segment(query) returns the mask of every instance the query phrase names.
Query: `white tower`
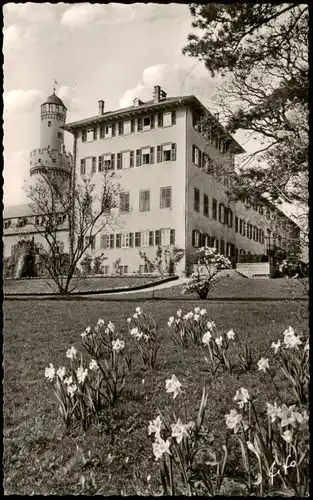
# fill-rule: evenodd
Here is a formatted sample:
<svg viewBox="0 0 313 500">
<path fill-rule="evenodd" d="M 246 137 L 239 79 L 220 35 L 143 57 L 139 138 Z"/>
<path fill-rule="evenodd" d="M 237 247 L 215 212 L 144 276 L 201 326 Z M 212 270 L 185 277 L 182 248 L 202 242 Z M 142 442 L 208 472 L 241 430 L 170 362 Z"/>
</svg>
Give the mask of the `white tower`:
<svg viewBox="0 0 313 500">
<path fill-rule="evenodd" d="M 64 185 L 67 186 L 71 173 L 73 162 L 72 154 L 66 152 L 64 141 L 64 131 L 62 128 L 66 120 L 66 113 L 67 109 L 60 98 L 55 95 L 55 87 L 53 93 L 41 106 L 40 146 L 40 148 L 33 150 L 30 154 L 30 176 L 35 177 L 44 169 L 48 168 L 57 175 L 64 180 Z"/>
</svg>

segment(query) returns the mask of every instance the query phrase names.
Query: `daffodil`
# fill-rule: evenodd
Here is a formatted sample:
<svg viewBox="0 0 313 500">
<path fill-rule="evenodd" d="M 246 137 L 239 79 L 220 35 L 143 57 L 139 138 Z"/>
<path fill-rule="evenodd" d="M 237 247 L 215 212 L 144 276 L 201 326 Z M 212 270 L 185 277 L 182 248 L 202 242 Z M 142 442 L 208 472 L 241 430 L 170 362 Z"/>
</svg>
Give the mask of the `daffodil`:
<svg viewBox="0 0 313 500">
<path fill-rule="evenodd" d="M 169 393 L 173 393 L 173 399 L 175 399 L 177 395 L 181 393 L 182 392 L 181 388 L 181 384 L 178 380 L 176 376 L 173 374 L 171 379 L 167 379 L 166 382 L 166 392 Z"/>
<path fill-rule="evenodd" d="M 176 424 L 171 424 L 172 433 L 172 437 L 175 437 L 178 444 L 179 443 L 180 443 L 184 437 L 188 437 L 189 436 L 187 431 L 188 425 L 184 425 L 179 418 Z"/>
<path fill-rule="evenodd" d="M 59 368 L 56 373 L 60 379 L 61 380 L 63 380 L 65 376 L 66 371 L 65 367 L 59 367 Z"/>
<path fill-rule="evenodd" d="M 125 348 L 125 344 L 123 340 L 117 339 L 112 341 L 112 346 L 113 350 L 118 352 L 124 349 Z"/>
<path fill-rule="evenodd" d="M 99 318 L 98 323 L 97 321 L 97 325 L 100 327 L 103 327 L 105 323 L 103 319 Z"/>
<path fill-rule="evenodd" d="M 167 441 L 165 441 L 160 438 L 159 440 L 154 443 L 153 444 L 153 453 L 155 456 L 156 457 L 155 460 L 157 460 L 162 457 L 163 454 L 166 453 L 171 454 L 170 449 L 170 442 L 168 438 Z"/>
<path fill-rule="evenodd" d="M 200 315 L 203 316 L 206 314 L 207 314 L 207 313 L 206 309 L 201 309 L 200 311 Z"/>
<path fill-rule="evenodd" d="M 210 341 L 212 337 L 211 333 L 209 332 L 211 331 L 207 331 L 203 336 L 202 339 L 202 343 L 207 344 L 205 345 L 209 345 Z"/>
<path fill-rule="evenodd" d="M 291 431 L 289 430 L 288 430 L 283 433 L 282 432 L 282 437 L 287 443 L 291 443 L 292 439 L 293 439 L 293 435 Z"/>
<path fill-rule="evenodd" d="M 211 330 L 216 326 L 214 321 L 208 321 L 206 327 L 209 329 L 207 330 Z"/>
<path fill-rule="evenodd" d="M 169 318 L 168 322 L 168 326 L 171 327 L 174 322 L 175 321 L 173 316 Z"/>
<path fill-rule="evenodd" d="M 180 318 L 182 314 L 182 310 L 180 308 L 177 312 L 177 316 Z"/>
<path fill-rule="evenodd" d="M 92 359 L 89 364 L 89 369 L 92 370 L 97 370 L 99 368 L 98 365 L 97 361 L 93 359 Z"/>
<path fill-rule="evenodd" d="M 107 326 L 108 330 L 113 333 L 114 333 L 115 329 L 115 326 L 110 320 Z"/>
<path fill-rule="evenodd" d="M 243 387 L 236 391 L 236 394 L 233 399 L 238 402 L 238 405 L 241 410 L 243 408 L 245 404 L 247 404 L 250 398 L 250 396 L 248 390 Z"/>
<path fill-rule="evenodd" d="M 271 346 L 274 350 L 275 355 L 278 351 L 281 345 L 281 341 L 278 339 L 279 340 L 275 343 L 276 342 L 272 342 Z"/>
<path fill-rule="evenodd" d="M 279 415 L 280 411 L 280 407 L 278 407 L 276 402 L 273 403 L 275 404 L 267 403 L 266 402 L 267 408 L 267 415 L 271 418 L 271 422 L 273 423 Z"/>
<path fill-rule="evenodd" d="M 72 376 L 70 376 L 64 379 L 64 384 L 69 385 L 71 385 L 73 381 L 72 378 Z"/>
<path fill-rule="evenodd" d="M 127 323 L 130 324 L 132 320 L 131 319 L 129 316 L 127 319 Z"/>
<path fill-rule="evenodd" d="M 52 363 L 50 363 L 48 367 L 45 368 L 45 377 L 49 379 L 51 382 L 54 378 L 55 374 L 55 369 Z"/>
<path fill-rule="evenodd" d="M 258 370 L 260 371 L 264 371 L 265 373 L 266 369 L 269 369 L 269 363 L 267 358 L 261 358 L 258 362 Z"/>
<path fill-rule="evenodd" d="M 154 433 L 157 436 L 155 437 L 160 436 L 161 429 L 162 425 L 162 421 L 159 415 L 155 420 L 149 422 L 148 433 L 150 435 Z"/>
<path fill-rule="evenodd" d="M 222 346 L 223 341 L 223 337 L 221 336 L 217 338 L 216 337 L 215 342 L 219 347 Z"/>
<path fill-rule="evenodd" d="M 77 353 L 77 351 L 75 347 L 73 345 L 71 348 L 67 350 L 66 355 L 66 357 L 70 358 L 72 360 L 76 357 Z"/>
<path fill-rule="evenodd" d="M 76 384 L 71 384 L 73 385 L 68 385 L 67 390 L 67 391 L 71 398 L 72 397 L 73 397 L 75 392 L 77 391 L 77 387 Z"/>
<path fill-rule="evenodd" d="M 242 420 L 243 416 L 236 411 L 237 410 L 232 409 L 229 414 L 226 414 L 225 416 L 226 422 L 226 426 L 230 429 L 234 430 L 234 433 L 237 433 L 240 427 L 240 424 Z"/>
<path fill-rule="evenodd" d="M 228 331 L 227 334 L 226 333 L 228 339 L 233 340 L 234 340 L 235 336 L 235 331 L 234 333 L 233 329 L 232 329 Z"/>
<path fill-rule="evenodd" d="M 140 315 L 144 312 L 143 311 L 140 307 L 136 307 L 136 309 L 135 310 L 138 315 Z"/>
<path fill-rule="evenodd" d="M 295 407 L 295 405 L 293 405 L 289 407 L 286 406 L 286 404 L 282 404 L 281 408 L 279 410 L 278 415 L 281 420 L 281 427 L 285 427 L 285 426 L 294 424 L 296 421 L 295 412 L 293 411 Z"/>
<path fill-rule="evenodd" d="M 88 370 L 83 368 L 82 366 L 81 366 L 77 368 L 76 373 L 77 379 L 79 383 L 84 383 L 85 380 L 88 374 Z"/>
</svg>

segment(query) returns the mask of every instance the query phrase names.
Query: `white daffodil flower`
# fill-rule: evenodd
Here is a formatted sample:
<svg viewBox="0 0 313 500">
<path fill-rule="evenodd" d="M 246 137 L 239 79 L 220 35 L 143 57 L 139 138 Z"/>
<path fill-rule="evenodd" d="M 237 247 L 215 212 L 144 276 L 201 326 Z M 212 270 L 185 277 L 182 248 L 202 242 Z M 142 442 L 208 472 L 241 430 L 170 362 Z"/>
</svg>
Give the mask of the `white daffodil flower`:
<svg viewBox="0 0 313 500">
<path fill-rule="evenodd" d="M 264 371 L 265 373 L 266 369 L 269 369 L 269 363 L 267 358 L 261 358 L 258 362 L 258 370 L 260 371 Z"/>
<path fill-rule="evenodd" d="M 234 333 L 233 329 L 232 329 L 228 331 L 227 334 L 226 333 L 228 339 L 230 340 L 234 340 L 235 336 L 235 331 Z"/>
<path fill-rule="evenodd" d="M 88 374 L 88 370 L 83 368 L 82 366 L 81 366 L 77 368 L 76 373 L 77 379 L 79 383 L 84 383 L 85 380 Z"/>
<path fill-rule="evenodd" d="M 52 363 L 50 363 L 48 367 L 45 368 L 45 377 L 49 379 L 51 382 L 54 378 L 55 374 L 55 369 Z"/>
<path fill-rule="evenodd" d="M 93 359 L 92 359 L 89 364 L 89 369 L 92 370 L 97 370 L 99 368 L 98 365 L 97 361 Z"/>
<path fill-rule="evenodd" d="M 250 398 L 249 391 L 242 387 L 240 389 L 236 391 L 236 394 L 233 399 L 238 402 L 238 405 L 240 409 L 244 408 L 244 405 L 247 404 Z"/>
<path fill-rule="evenodd" d="M 113 350 L 118 352 L 124 349 L 125 348 L 125 344 L 123 340 L 117 339 L 113 341 L 112 342 L 112 346 Z"/>
<path fill-rule="evenodd" d="M 59 368 L 56 373 L 60 379 L 61 380 L 63 380 L 65 376 L 66 371 L 65 367 L 59 367 Z"/>
<path fill-rule="evenodd" d="M 173 375 L 171 379 L 167 379 L 166 382 L 166 392 L 169 393 L 173 393 L 173 399 L 175 399 L 177 395 L 182 393 L 181 387 L 181 383 L 180 383 L 175 375 Z"/>
<path fill-rule="evenodd" d="M 66 355 L 66 357 L 70 358 L 72 360 L 76 357 L 77 353 L 77 349 L 73 346 L 71 348 L 67 350 Z"/>
</svg>

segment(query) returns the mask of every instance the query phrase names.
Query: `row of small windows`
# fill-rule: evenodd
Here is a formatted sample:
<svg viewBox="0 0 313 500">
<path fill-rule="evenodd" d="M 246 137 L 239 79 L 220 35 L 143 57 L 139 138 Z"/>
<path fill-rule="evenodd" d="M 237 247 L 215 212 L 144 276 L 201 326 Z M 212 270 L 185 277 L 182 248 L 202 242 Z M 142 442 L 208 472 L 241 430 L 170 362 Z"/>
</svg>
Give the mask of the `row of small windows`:
<svg viewBox="0 0 313 500">
<path fill-rule="evenodd" d="M 224 224 L 231 228 L 233 227 L 233 211 L 228 207 L 227 207 L 222 203 L 218 204 L 216 199 L 212 198 L 212 203 L 211 207 L 212 213 L 212 219 L 217 220 L 223 224 Z M 194 211 L 200 213 L 200 190 L 194 187 Z M 205 192 L 203 195 L 203 215 L 209 218 L 209 197 Z"/>
<path fill-rule="evenodd" d="M 162 228 L 154 231 L 148 230 L 144 231 L 115 233 L 109 234 L 100 234 L 99 248 L 102 249 L 127 248 L 137 247 L 164 246 L 175 245 L 175 229 L 167 228 Z M 85 236 L 84 245 L 90 247 L 90 249 L 95 250 L 97 246 L 96 236 Z"/>
<path fill-rule="evenodd" d="M 236 216 L 235 219 L 235 232 L 240 234 L 241 236 L 245 236 L 249 239 L 253 239 L 256 242 L 258 242 L 262 244 L 264 243 L 264 231 L 253 225 Z"/>
<path fill-rule="evenodd" d="M 193 145 L 192 148 L 192 160 L 195 165 L 206 173 L 215 176 L 219 176 L 219 180 L 221 180 L 227 187 L 231 188 L 231 179 L 226 175 L 221 176 L 219 167 L 217 163 L 213 161 L 211 157 L 207 154 L 201 151 L 197 146 Z"/>
<path fill-rule="evenodd" d="M 172 187 L 160 187 L 160 209 L 168 208 L 169 210 L 172 206 Z M 150 211 L 150 190 L 139 190 L 139 211 L 141 212 Z M 120 194 L 120 199 L 119 208 L 120 212 L 127 212 L 131 211 L 130 192 L 124 192 Z"/>
<path fill-rule="evenodd" d="M 64 111 L 64 110 L 63 106 L 55 104 L 48 103 L 43 105 L 42 104 L 41 110 L 42 108 L 42 112 L 52 112 L 63 113 Z"/>
<path fill-rule="evenodd" d="M 31 216 L 29 217 L 21 217 L 15 220 L 13 219 L 9 219 L 4 221 L 4 229 L 17 228 L 21 228 L 27 226 L 27 225 L 42 226 L 45 224 L 47 217 L 43 216 Z M 57 224 L 61 225 L 65 223 L 66 219 L 66 215 L 57 215 Z"/>
<path fill-rule="evenodd" d="M 154 114 L 145 117 L 141 117 L 125 121 L 121 121 L 106 125 L 100 126 L 100 128 L 96 127 L 83 130 L 81 137 L 83 142 L 88 142 L 98 140 L 98 132 L 99 134 L 99 139 L 111 138 L 116 136 L 127 135 L 137 132 L 142 132 L 151 130 L 157 127 L 168 127 L 176 124 L 176 111 L 171 111 L 162 113 Z"/>
<path fill-rule="evenodd" d="M 97 157 L 87 157 L 80 160 L 80 170 L 81 176 L 90 173 L 102 172 L 109 170 L 115 170 L 115 160 L 116 162 L 116 169 L 127 169 L 136 166 L 146 165 L 155 163 L 155 148 L 148 146 L 132 151 L 129 150 L 118 153 L 106 153 Z M 176 161 L 176 143 L 165 143 L 167 144 L 158 145 L 156 149 L 156 162 L 161 162 Z"/>
<path fill-rule="evenodd" d="M 197 230 L 192 230 L 192 247 L 199 248 L 204 246 L 213 247 L 220 253 L 229 257 L 235 256 L 235 245 L 231 243 L 226 243 L 225 245 L 225 240 L 221 239 L 220 241 L 217 237 L 212 237 L 206 233 L 202 233 Z"/>
</svg>

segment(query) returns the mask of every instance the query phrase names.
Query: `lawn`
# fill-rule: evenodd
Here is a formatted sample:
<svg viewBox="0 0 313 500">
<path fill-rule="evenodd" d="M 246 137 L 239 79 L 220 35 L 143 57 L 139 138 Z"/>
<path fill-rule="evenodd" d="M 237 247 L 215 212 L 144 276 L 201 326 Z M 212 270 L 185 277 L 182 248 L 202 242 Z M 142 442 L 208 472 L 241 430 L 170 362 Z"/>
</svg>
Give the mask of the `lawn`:
<svg viewBox="0 0 313 500">
<path fill-rule="evenodd" d="M 296 329 L 308 327 L 299 303 L 272 302 L 264 303 L 243 302 L 211 303 L 204 301 L 191 301 L 182 303 L 178 300 L 134 302 L 72 301 L 20 301 L 5 301 L 4 311 L 4 490 L 6 495 L 58 495 L 97 494 L 101 495 L 136 494 L 155 495 L 161 492 L 158 468 L 152 453 L 152 442 L 147 432 L 148 422 L 157 416 L 157 407 L 163 410 L 173 407 L 172 397 L 165 393 L 165 380 L 176 374 L 188 396 L 191 416 L 195 418 L 204 382 L 210 390 L 206 424 L 213 432 L 218 449 L 226 435 L 224 414 L 234 407 L 233 397 L 237 389 L 244 387 L 262 403 L 275 400 L 275 395 L 265 376 L 261 382 L 260 372 L 224 374 L 212 378 L 205 369 L 203 357 L 197 348 L 182 351 L 173 345 L 168 333 L 167 320 L 180 306 L 185 312 L 197 306 L 205 307 L 222 332 L 232 328 L 251 345 L 257 358 L 272 356 L 270 345 L 290 324 Z M 65 352 L 72 344 L 79 348 L 80 334 L 88 324 L 94 325 L 100 316 L 107 322 L 111 319 L 119 329 L 125 329 L 126 318 L 132 314 L 136 306 L 141 306 L 148 313 L 153 315 L 164 338 L 159 355 L 159 368 L 154 372 L 144 372 L 140 358 L 135 356 L 122 400 L 115 409 L 104 411 L 99 424 L 91 426 L 85 433 L 78 427 L 65 433 L 50 384 L 44 377 L 45 367 L 51 362 L 56 366 L 66 364 Z M 285 384 L 284 389 L 287 400 L 292 401 Z M 83 489 L 81 481 L 83 475 L 87 481 Z"/>
<path fill-rule="evenodd" d="M 104 277 L 73 278 L 71 285 L 71 289 L 75 287 L 75 292 L 80 291 L 93 291 L 109 289 L 129 287 L 130 288 L 139 285 L 150 283 L 160 279 L 155 277 L 136 276 L 118 277 Z M 35 278 L 37 279 L 10 279 L 4 280 L 4 293 L 22 294 L 25 293 L 51 293 L 57 291 L 56 286 L 51 279 Z"/>
</svg>

